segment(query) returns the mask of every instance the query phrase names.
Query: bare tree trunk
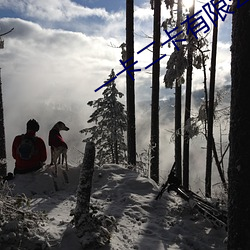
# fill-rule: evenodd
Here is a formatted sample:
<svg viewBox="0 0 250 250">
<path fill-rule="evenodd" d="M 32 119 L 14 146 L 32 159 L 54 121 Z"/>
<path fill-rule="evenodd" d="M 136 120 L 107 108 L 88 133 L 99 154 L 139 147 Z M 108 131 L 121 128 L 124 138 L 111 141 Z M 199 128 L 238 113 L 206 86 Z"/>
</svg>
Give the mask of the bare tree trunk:
<svg viewBox="0 0 250 250">
<path fill-rule="evenodd" d="M 116 120 L 115 120 L 117 110 L 116 112 L 116 106 L 115 104 L 114 111 L 114 115 L 115 117 L 113 117 L 114 125 L 114 143 L 113 141 L 114 147 L 114 155 L 115 159 L 114 157 L 115 161 L 114 162 L 115 164 L 119 164 L 119 156 L 118 143 L 117 132 L 118 128 Z"/>
<path fill-rule="evenodd" d="M 157 183 L 159 183 L 159 90 L 160 80 L 159 82 L 160 74 L 160 61 L 153 64 L 152 85 L 152 92 L 151 115 L 151 166 L 150 168 L 151 172 L 150 177 Z M 160 25 L 161 15 L 161 1 L 155 1 L 154 6 L 154 34 L 153 39 L 154 37 L 153 54 L 153 62 L 160 58 L 160 29 L 161 23 Z"/>
<path fill-rule="evenodd" d="M 223 186 L 225 190 L 226 192 L 227 190 L 227 185 L 226 181 L 221 165 L 221 163 L 220 163 L 217 151 L 214 139 L 213 137 L 212 147 L 213 147 L 212 149 L 216 165 L 221 179 Z"/>
<path fill-rule="evenodd" d="M 221 162 L 219 161 L 217 152 L 215 144 L 214 138 L 212 138 L 212 149 L 214 156 L 216 165 L 223 184 L 225 190 L 227 190 L 227 185 L 223 171 L 221 167 Z M 207 86 L 206 82 L 207 82 L 206 70 L 205 61 L 204 52 L 203 52 L 199 49 L 200 52 L 202 56 L 202 64 L 204 76 L 204 84 L 205 104 L 205 108 L 206 116 L 208 113 L 208 99 Z M 207 141 L 207 129 L 206 122 L 207 124 L 207 119 L 203 122 L 205 122 L 205 137 Z M 223 156 L 222 159 L 220 160 L 223 160 Z M 225 152 L 224 153 L 225 155 Z"/>
<path fill-rule="evenodd" d="M 182 166 L 181 141 L 181 92 L 182 94 L 181 87 L 182 87 L 179 83 L 178 85 L 178 80 L 176 80 L 175 103 L 175 154 L 176 170 L 176 174 L 181 183 L 182 183 Z"/>
<path fill-rule="evenodd" d="M 134 83 L 134 79 L 131 78 L 127 72 L 126 76 L 127 100 L 127 137 L 128 159 L 128 164 L 132 165 L 136 165 L 136 136 L 135 113 L 135 98 Z M 127 60 L 130 59 L 127 63 L 127 68 L 129 67 L 130 74 L 134 77 L 134 40 L 134 0 L 126 0 L 126 42 L 127 56 Z"/>
<path fill-rule="evenodd" d="M 176 174 L 181 183 L 182 183 L 182 160 L 181 133 L 181 101 L 182 91 L 182 87 L 178 80 L 176 80 L 175 95 L 175 156 L 176 170 Z M 178 0 L 177 14 L 177 25 L 175 26 L 179 27 L 182 19 L 182 0 Z M 180 42 L 177 44 L 179 45 L 182 43 Z"/>
<path fill-rule="evenodd" d="M 187 60 L 188 60 L 188 64 L 186 78 L 186 90 L 185 111 L 185 128 L 189 126 L 190 121 L 191 101 L 192 87 L 193 59 L 193 51 L 194 49 L 192 45 L 192 39 L 195 39 L 194 38 L 190 31 L 188 38 L 189 36 L 189 44 Z M 183 186 L 187 189 L 189 189 L 189 146 L 190 138 L 188 130 L 184 129 L 183 154 Z M 195 4 L 195 0 L 193 0 L 193 4 L 190 8 L 190 14 L 188 15 L 193 16 L 194 14 Z"/>
<path fill-rule="evenodd" d="M 228 215 L 228 250 L 246 250 L 250 249 L 250 175 L 250 118 L 250 109 L 249 100 L 250 86 L 249 82 L 250 76 L 250 45 L 250 35 L 249 31 L 250 23 L 250 2 L 234 0 L 233 4 L 234 8 L 232 35 L 232 43 L 231 50 L 232 54 L 231 69 L 232 82 L 231 101 L 230 132 L 230 151 L 228 175 L 229 181 Z M 245 3 L 240 8 L 236 8 L 238 2 Z"/>
<path fill-rule="evenodd" d="M 74 216 L 75 224 L 76 228 L 78 228 L 85 224 L 89 219 L 89 211 L 90 199 L 92 183 L 92 178 L 94 170 L 95 148 L 95 146 L 93 142 L 87 142 L 86 145 L 85 149 L 85 153 L 82 166 L 80 173 L 79 183 L 77 191 L 77 201 Z"/>
<path fill-rule="evenodd" d="M 119 164 L 119 160 L 118 147 L 117 138 L 114 143 L 114 147 L 115 161 L 116 164 Z"/>
<path fill-rule="evenodd" d="M 0 73 L 0 176 L 5 177 L 7 173 L 7 167 L 6 152 L 5 135 L 4 118 L 3 102 L 2 95 L 2 87 L 1 74 L 1 70 Z"/>
<path fill-rule="evenodd" d="M 211 185 L 212 165 L 212 161 L 213 139 L 213 129 L 214 107 L 214 95 L 215 89 L 216 67 L 217 46 L 218 28 L 218 21 L 215 21 L 215 24 L 213 30 L 212 48 L 211 63 L 210 80 L 209 97 L 208 118 L 208 125 L 207 146 L 206 167 L 205 188 L 205 193 L 207 197 L 211 197 Z M 216 5 L 218 2 L 218 0 L 216 0 L 214 4 Z"/>
<path fill-rule="evenodd" d="M 4 117 L 3 103 L 2 92 L 2 86 L 1 71 L 1 67 L 0 70 L 0 176 L 5 177 L 7 174 L 7 166 L 6 151 L 5 136 Z M 14 28 L 12 28 L 12 29 L 4 33 L 0 34 L 0 37 L 8 34 L 14 30 Z M 2 40 L 1 48 L 0 49 L 3 49 L 4 47 L 4 41 Z"/>
<path fill-rule="evenodd" d="M 99 213 L 99 216 L 97 216 L 97 212 L 90 211 L 90 195 L 91 197 L 92 179 L 94 170 L 95 150 L 95 146 L 93 142 L 87 142 L 82 166 L 80 173 L 79 183 L 77 191 L 77 200 L 76 207 L 74 213 L 74 218 L 76 234 L 79 238 L 80 244 L 81 242 L 82 249 L 98 249 L 110 242 L 111 235 L 116 223 L 115 218 Z M 93 205 L 91 208 L 93 211 Z"/>
</svg>

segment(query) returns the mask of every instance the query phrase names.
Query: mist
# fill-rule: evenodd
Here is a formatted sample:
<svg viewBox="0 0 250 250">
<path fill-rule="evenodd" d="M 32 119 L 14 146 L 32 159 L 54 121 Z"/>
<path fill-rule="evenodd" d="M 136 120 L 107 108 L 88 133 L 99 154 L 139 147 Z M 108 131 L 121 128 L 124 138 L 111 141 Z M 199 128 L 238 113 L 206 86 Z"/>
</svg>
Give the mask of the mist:
<svg viewBox="0 0 250 250">
<path fill-rule="evenodd" d="M 87 102 L 101 97 L 102 90 L 94 92 L 108 77 L 112 68 L 117 73 L 123 69 L 119 62 L 121 55 L 120 44 L 125 41 L 125 11 L 121 11 L 108 15 L 104 11 L 103 22 L 74 22 L 74 20 L 64 20 L 60 23 L 42 19 L 38 22 L 25 20 L 17 18 L 0 18 L 1 30 L 7 31 L 14 26 L 14 31 L 4 37 L 5 47 L 1 52 L 1 61 L 0 61 L 3 97 L 8 171 L 12 171 L 14 167 L 14 161 L 11 155 L 11 148 L 14 137 L 19 134 L 25 133 L 27 120 L 36 119 L 41 125 L 37 135 L 44 139 L 48 153 L 47 164 L 50 160 L 48 144 L 48 135 L 49 131 L 57 121 L 63 121 L 71 129 L 66 132 L 62 130 L 62 135 L 69 147 L 69 164 L 75 166 L 81 161 L 84 145 L 82 141 L 84 136 L 78 132 L 85 127 L 91 126 L 86 122 L 94 110 L 88 106 Z M 174 144 L 171 139 L 174 128 L 173 124 L 174 112 L 171 101 L 174 95 L 174 90 L 165 89 L 163 80 L 166 69 L 167 58 L 161 61 L 161 80 L 160 101 L 170 101 L 171 105 L 165 105 L 161 102 L 160 117 L 160 182 L 165 180 L 174 160 Z M 137 154 L 147 148 L 150 142 L 151 74 L 151 69 L 136 73 L 136 120 Z M 135 8 L 135 17 L 136 21 L 135 30 L 135 52 L 144 47 L 153 40 L 146 36 L 152 34 L 152 11 L 149 4 L 144 6 Z M 224 33 L 223 40 L 218 45 L 218 64 L 217 88 L 230 83 L 230 55 L 227 37 Z M 205 139 L 197 139 L 192 144 L 190 164 L 196 173 L 203 176 L 205 165 L 205 149 L 200 149 L 206 145 Z M 152 62 L 152 52 L 146 50 L 138 58 L 138 67 L 142 68 Z M 198 91 L 203 89 L 203 71 L 195 71 L 193 90 Z M 117 88 L 125 95 L 125 75 L 121 74 L 116 80 Z M 195 98 L 193 112 L 199 104 Z M 164 45 L 164 53 L 170 54 L 168 48 Z M 126 95 L 122 101 L 125 105 Z M 189 178 L 197 179 L 195 175 Z M 222 26 L 226 26 L 225 21 Z"/>
</svg>

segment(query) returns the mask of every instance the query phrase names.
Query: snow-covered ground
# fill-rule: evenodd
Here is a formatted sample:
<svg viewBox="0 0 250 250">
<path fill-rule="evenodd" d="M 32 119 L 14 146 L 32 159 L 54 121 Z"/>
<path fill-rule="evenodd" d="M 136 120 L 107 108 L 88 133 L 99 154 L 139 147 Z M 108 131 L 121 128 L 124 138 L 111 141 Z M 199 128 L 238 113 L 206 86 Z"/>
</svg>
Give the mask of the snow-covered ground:
<svg viewBox="0 0 250 250">
<path fill-rule="evenodd" d="M 160 200 L 154 200 L 160 189 L 147 179 L 142 177 L 137 173 L 118 165 L 105 165 L 94 171 L 91 202 L 99 211 L 116 219 L 116 226 L 111 235 L 110 244 L 101 249 L 110 250 L 125 250 L 129 249 L 152 250 L 201 250 L 214 249 L 218 250 L 226 249 L 226 245 L 223 242 L 226 236 L 226 232 L 224 228 L 216 229 L 207 221 L 191 209 L 188 204 L 174 193 L 169 194 L 165 192 Z M 76 202 L 76 191 L 79 177 L 80 167 L 71 167 L 69 173 L 69 184 L 65 183 L 61 171 L 57 179 L 59 191 L 55 191 L 52 177 L 49 170 L 42 172 L 16 176 L 15 180 L 9 181 L 9 186 L 15 185 L 12 195 L 24 193 L 30 198 L 28 210 L 43 212 L 42 215 L 47 217 L 33 225 L 31 218 L 25 232 L 25 237 L 18 234 L 18 226 L 21 223 L 15 218 L 5 218 L 0 231 L 0 250 L 21 249 L 28 249 L 82 250 L 81 245 L 74 231 L 70 222 L 72 220 L 71 211 L 75 208 Z M 24 241 L 39 241 L 38 248 L 28 248 L 29 244 Z M 19 248 L 10 248 L 14 242 L 13 237 L 17 240 L 20 236 L 19 244 Z M 50 247 L 43 248 L 41 243 L 45 239 Z M 38 219 L 33 216 L 33 221 Z"/>
</svg>

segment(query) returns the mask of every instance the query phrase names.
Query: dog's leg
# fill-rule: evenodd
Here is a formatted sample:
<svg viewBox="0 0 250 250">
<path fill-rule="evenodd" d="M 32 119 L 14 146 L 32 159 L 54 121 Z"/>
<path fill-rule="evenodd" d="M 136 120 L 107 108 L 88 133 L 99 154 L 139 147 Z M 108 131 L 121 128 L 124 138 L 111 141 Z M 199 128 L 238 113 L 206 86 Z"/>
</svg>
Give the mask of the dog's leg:
<svg viewBox="0 0 250 250">
<path fill-rule="evenodd" d="M 54 164 L 53 157 L 54 152 L 54 148 L 52 146 L 50 147 L 51 159 L 50 166 Z"/>
<path fill-rule="evenodd" d="M 63 151 L 61 154 L 62 163 L 62 167 L 63 166 L 65 159 L 65 155 Z"/>
<path fill-rule="evenodd" d="M 57 164 L 55 164 L 54 168 L 55 166 L 55 175 L 57 178 L 57 171 L 58 173 L 57 168 Z"/>
<path fill-rule="evenodd" d="M 65 159 L 66 170 L 63 169 L 62 171 L 64 179 L 66 183 L 69 183 L 69 178 L 67 173 L 68 169 L 67 160 L 67 149 L 64 149 L 62 152 L 62 156 L 63 162 Z"/>
<path fill-rule="evenodd" d="M 55 176 L 57 176 L 57 171 L 58 173 L 57 169 L 58 171 L 57 166 L 57 162 L 59 155 L 58 151 L 56 150 L 54 150 L 53 155 L 53 160 L 55 171 Z"/>
<path fill-rule="evenodd" d="M 61 164 L 61 154 L 59 154 L 57 162 L 57 164 Z"/>
<path fill-rule="evenodd" d="M 68 169 L 67 158 L 67 152 L 65 152 L 64 155 L 65 160 L 66 170 L 66 171 L 70 170 Z"/>
</svg>

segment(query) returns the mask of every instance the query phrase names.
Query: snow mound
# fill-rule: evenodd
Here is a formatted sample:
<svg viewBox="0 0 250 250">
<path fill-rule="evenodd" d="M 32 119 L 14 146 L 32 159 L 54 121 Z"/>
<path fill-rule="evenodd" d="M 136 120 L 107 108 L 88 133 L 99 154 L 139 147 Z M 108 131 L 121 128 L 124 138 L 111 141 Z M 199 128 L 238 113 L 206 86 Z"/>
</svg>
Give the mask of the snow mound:
<svg viewBox="0 0 250 250">
<path fill-rule="evenodd" d="M 77 187 L 79 175 L 79 168 L 75 168 L 71 167 L 69 174 L 69 182 L 71 182 L 67 184 L 63 176 L 63 172 L 61 168 L 58 168 L 58 176 L 53 178 L 53 166 L 51 167 L 46 166 L 44 170 L 30 173 L 21 175 L 16 175 L 14 179 L 9 183 L 14 185 L 13 193 L 15 194 L 19 193 L 23 193 L 28 196 L 39 195 L 50 195 L 56 192 L 54 182 L 56 182 L 59 190 L 63 191 L 74 192 Z"/>
<path fill-rule="evenodd" d="M 226 233 L 224 229 L 214 229 L 212 225 L 190 209 L 187 203 L 175 194 L 165 192 L 160 200 L 154 200 L 159 190 L 155 184 L 147 179 L 142 177 L 137 173 L 118 165 L 105 165 L 95 169 L 93 177 L 91 203 L 93 207 L 97 208 L 99 212 L 105 215 L 114 217 L 116 221 L 116 228 L 112 231 L 109 245 L 99 249 L 112 250 L 138 249 L 141 250 L 173 250 L 177 249 L 192 250 L 203 250 L 214 249 L 218 250 L 227 249 L 223 243 Z M 73 216 L 70 216 L 71 210 L 75 208 L 76 202 L 76 191 L 79 178 L 80 167 L 71 167 L 68 173 L 69 183 L 66 183 L 60 171 L 57 178 L 58 188 L 56 192 L 54 188 L 53 177 L 49 169 L 45 172 L 30 174 L 23 176 L 17 176 L 14 180 L 10 182 L 14 187 L 13 193 L 23 193 L 29 197 L 30 201 L 30 205 L 29 209 L 34 212 L 39 211 L 43 211 L 49 219 L 40 224 L 41 232 L 45 231 L 47 235 L 46 240 L 48 244 L 45 249 L 67 250 L 69 249 L 82 250 L 79 239 L 76 235 L 74 226 L 70 222 Z M 34 235 L 41 236 L 36 228 L 30 229 Z"/>
</svg>

